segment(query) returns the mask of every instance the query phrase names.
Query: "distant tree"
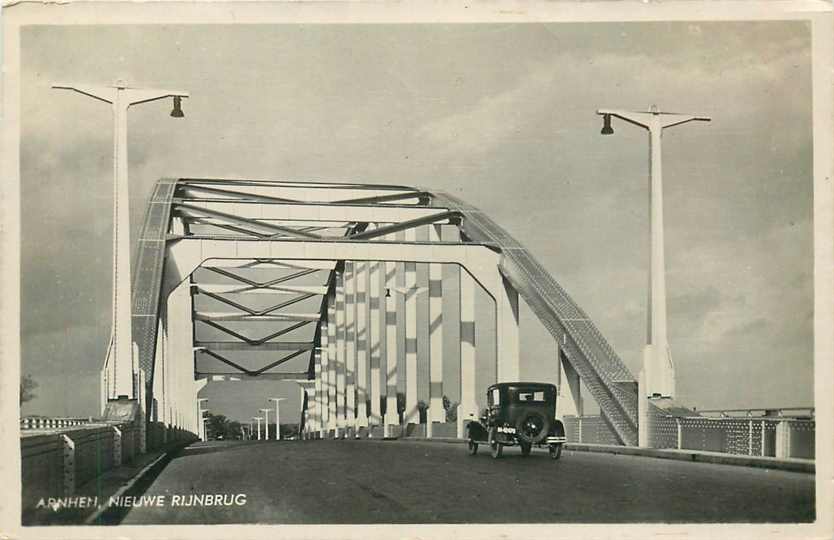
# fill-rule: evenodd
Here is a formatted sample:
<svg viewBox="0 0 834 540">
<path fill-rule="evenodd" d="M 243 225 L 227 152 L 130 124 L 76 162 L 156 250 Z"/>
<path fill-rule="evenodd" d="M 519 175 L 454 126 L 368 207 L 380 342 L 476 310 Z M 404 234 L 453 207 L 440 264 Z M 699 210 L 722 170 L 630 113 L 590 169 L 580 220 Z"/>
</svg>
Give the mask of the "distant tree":
<svg viewBox="0 0 834 540">
<path fill-rule="evenodd" d="M 37 395 L 33 392 L 39 385 L 30 374 L 24 374 L 20 380 L 20 393 L 19 395 L 20 405 L 33 399 Z"/>
<path fill-rule="evenodd" d="M 459 403 L 457 402 L 452 402 L 445 394 L 442 399 L 443 406 L 445 413 L 446 422 L 457 422 L 457 411 Z"/>
<path fill-rule="evenodd" d="M 397 392 L 397 408 L 399 420 L 400 425 L 403 421 L 403 415 L 405 411 L 405 394 L 401 392 Z"/>
<path fill-rule="evenodd" d="M 418 411 L 419 415 L 419 423 L 427 423 L 427 413 L 429 406 L 424 400 L 419 400 L 417 404 Z"/>
<path fill-rule="evenodd" d="M 240 422 L 236 421 L 229 421 L 226 428 L 225 437 L 227 439 L 236 439 L 242 435 L 241 426 Z"/>
<path fill-rule="evenodd" d="M 230 433 L 229 426 L 230 422 L 226 416 L 221 414 L 214 414 L 207 412 L 205 417 L 207 420 L 206 424 L 207 438 L 216 438 L 220 435 L 227 439 L 227 434 Z"/>
</svg>

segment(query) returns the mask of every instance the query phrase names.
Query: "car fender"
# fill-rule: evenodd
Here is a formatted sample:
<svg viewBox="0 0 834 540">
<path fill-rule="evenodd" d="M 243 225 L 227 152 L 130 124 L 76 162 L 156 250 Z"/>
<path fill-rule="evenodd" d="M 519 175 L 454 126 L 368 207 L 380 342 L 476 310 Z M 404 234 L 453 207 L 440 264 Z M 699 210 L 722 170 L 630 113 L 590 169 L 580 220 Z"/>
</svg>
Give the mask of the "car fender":
<svg viewBox="0 0 834 540">
<path fill-rule="evenodd" d="M 470 421 L 467 425 L 466 432 L 467 438 L 475 440 L 486 441 L 488 436 L 488 430 L 478 421 Z"/>
<path fill-rule="evenodd" d="M 561 419 L 556 418 L 553 423 L 551 430 L 550 435 L 554 436 L 563 437 L 565 436 L 565 428 L 563 423 Z"/>
</svg>

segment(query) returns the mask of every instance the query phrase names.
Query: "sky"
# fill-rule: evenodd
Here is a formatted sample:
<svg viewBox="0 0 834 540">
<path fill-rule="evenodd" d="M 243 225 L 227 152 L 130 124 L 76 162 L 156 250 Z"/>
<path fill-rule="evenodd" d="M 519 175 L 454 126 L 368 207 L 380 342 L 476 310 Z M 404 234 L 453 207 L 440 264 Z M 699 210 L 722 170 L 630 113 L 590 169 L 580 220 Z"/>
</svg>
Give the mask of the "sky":
<svg viewBox="0 0 834 540">
<path fill-rule="evenodd" d="M 713 121 L 676 127 L 664 132 L 663 151 L 669 340 L 677 371 L 678 401 L 700 409 L 812 405 L 812 138 L 810 29 L 804 22 L 653 23 L 410 25 L 317 25 L 28 27 L 22 33 L 22 370 L 38 381 L 37 397 L 23 407 L 23 414 L 97 415 L 98 378 L 110 329 L 112 201 L 112 121 L 108 105 L 71 92 L 49 89 L 53 82 L 109 84 L 119 77 L 133 86 L 189 90 L 184 120 L 169 118 L 170 100 L 144 104 L 129 111 L 129 175 L 133 234 L 139 230 L 151 188 L 159 177 L 192 176 L 395 183 L 447 190 L 483 210 L 527 247 L 590 316 L 635 376 L 639 370 L 645 335 L 648 252 L 647 137 L 645 131 L 615 120 L 615 135 L 602 137 L 596 108 L 644 110 L 655 103 L 663 110 L 712 116 Z M 521 305 L 521 378 L 555 381 L 552 340 L 525 305 Z M 287 411 L 297 406 L 297 386 L 260 383 L 232 390 L 217 382 L 205 390 L 215 412 L 245 418 L 241 402 L 286 394 Z"/>
</svg>

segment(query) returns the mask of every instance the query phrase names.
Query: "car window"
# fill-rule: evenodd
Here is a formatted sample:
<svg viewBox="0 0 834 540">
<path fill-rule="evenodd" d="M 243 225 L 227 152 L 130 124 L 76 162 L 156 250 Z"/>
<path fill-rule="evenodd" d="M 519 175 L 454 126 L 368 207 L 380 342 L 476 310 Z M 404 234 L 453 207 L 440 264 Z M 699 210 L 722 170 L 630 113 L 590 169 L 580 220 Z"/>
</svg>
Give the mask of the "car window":
<svg viewBox="0 0 834 540">
<path fill-rule="evenodd" d="M 522 390 L 518 392 L 518 400 L 521 402 L 545 402 L 545 391 L 528 391 Z"/>
<path fill-rule="evenodd" d="M 491 404 L 494 405 L 499 405 L 500 403 L 500 391 L 498 388 L 494 388 L 491 392 Z"/>
</svg>

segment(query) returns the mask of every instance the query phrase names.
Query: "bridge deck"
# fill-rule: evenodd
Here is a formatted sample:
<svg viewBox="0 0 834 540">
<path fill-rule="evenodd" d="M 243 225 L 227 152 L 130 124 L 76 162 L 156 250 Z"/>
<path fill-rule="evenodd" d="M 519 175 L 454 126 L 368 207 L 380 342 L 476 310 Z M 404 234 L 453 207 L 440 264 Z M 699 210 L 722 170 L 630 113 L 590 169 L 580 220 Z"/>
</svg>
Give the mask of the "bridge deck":
<svg viewBox="0 0 834 540">
<path fill-rule="evenodd" d="M 814 519 L 814 476 L 800 473 L 612 455 L 565 451 L 561 460 L 554 462 L 542 452 L 523 459 L 517 449 L 507 448 L 503 458 L 495 461 L 484 452 L 470 458 L 462 445 L 393 441 L 347 441 L 215 442 L 193 444 L 171 461 L 147 491 L 145 495 L 244 493 L 248 497 L 245 506 L 151 507 L 132 508 L 123 524 L 302 523 L 389 523 L 538 522 L 542 523 L 689 522 L 806 522 Z"/>
</svg>

